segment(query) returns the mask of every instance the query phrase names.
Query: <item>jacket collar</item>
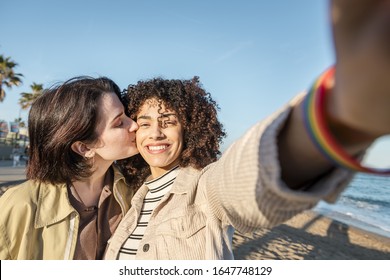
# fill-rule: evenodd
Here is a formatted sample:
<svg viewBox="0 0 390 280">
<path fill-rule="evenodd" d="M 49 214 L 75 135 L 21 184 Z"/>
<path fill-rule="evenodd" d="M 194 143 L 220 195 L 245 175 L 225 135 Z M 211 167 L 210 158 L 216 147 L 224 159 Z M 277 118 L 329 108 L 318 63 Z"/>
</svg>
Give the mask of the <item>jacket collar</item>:
<svg viewBox="0 0 390 280">
<path fill-rule="evenodd" d="M 183 168 L 180 168 L 180 170 L 170 191 L 170 193 L 180 194 L 184 194 L 195 187 L 197 187 L 196 186 L 198 182 L 197 176 L 198 178 L 202 172 L 192 167 L 187 167 Z"/>
<path fill-rule="evenodd" d="M 114 175 L 114 182 L 113 180 L 114 187 L 119 181 L 124 180 L 125 180 L 125 177 L 124 176 L 119 169 L 119 168 L 114 165 L 112 165 L 112 167 Z"/>
<path fill-rule="evenodd" d="M 66 184 L 54 185 L 46 183 L 42 183 L 38 183 L 38 190 L 37 211 L 34 223 L 35 228 L 39 228 L 53 224 L 65 218 L 73 212 L 77 212 L 71 205 L 68 197 L 68 193 L 67 189 Z"/>
<path fill-rule="evenodd" d="M 65 184 L 54 185 L 40 182 L 42 183 L 38 183 L 38 195 L 36 217 L 34 223 L 35 229 L 53 224 L 65 218 L 72 213 L 78 213 L 72 206 L 69 200 L 68 194 L 68 190 Z M 116 197 L 122 196 L 118 199 L 124 215 L 130 207 L 130 202 L 128 198 L 132 196 L 133 191 L 126 185 L 124 176 L 122 174 L 115 166 L 113 167 L 114 173 L 113 189 Z"/>
<path fill-rule="evenodd" d="M 131 204 L 131 199 L 133 196 L 135 191 L 126 182 L 124 175 L 121 172 L 114 164 L 113 167 L 114 174 L 113 187 L 113 193 L 121 208 L 123 216 L 125 215 L 130 208 Z"/>
</svg>

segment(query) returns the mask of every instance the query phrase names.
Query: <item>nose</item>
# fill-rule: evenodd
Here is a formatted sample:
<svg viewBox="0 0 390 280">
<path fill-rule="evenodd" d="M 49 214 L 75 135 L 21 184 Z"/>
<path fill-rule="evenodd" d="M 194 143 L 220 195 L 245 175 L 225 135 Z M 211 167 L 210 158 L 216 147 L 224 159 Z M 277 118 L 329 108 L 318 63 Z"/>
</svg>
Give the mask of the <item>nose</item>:
<svg viewBox="0 0 390 280">
<path fill-rule="evenodd" d="M 129 124 L 130 122 L 129 129 L 130 134 L 132 132 L 136 132 L 134 131 L 138 130 L 139 126 L 138 126 L 137 122 L 130 118 L 129 119 Z"/>
<path fill-rule="evenodd" d="M 158 140 L 164 138 L 164 134 L 160 125 L 156 123 L 157 124 L 152 125 L 151 128 L 149 138 L 151 139 Z"/>
</svg>

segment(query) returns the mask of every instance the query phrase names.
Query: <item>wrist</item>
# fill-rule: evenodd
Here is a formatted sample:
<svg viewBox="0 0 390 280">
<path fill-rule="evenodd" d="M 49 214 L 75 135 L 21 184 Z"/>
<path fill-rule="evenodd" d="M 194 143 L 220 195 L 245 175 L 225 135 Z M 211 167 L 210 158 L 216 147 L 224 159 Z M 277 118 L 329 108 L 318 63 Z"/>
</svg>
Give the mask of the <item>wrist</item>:
<svg viewBox="0 0 390 280">
<path fill-rule="evenodd" d="M 323 156 L 335 165 L 355 171 L 362 172 L 380 174 L 390 174 L 390 170 L 378 170 L 362 166 L 355 157 L 363 152 L 376 138 L 376 137 L 364 132 L 349 125 L 332 113 L 332 102 L 329 98 L 335 95 L 335 85 L 334 78 L 335 70 L 332 66 L 320 76 L 315 82 L 306 96 L 303 106 L 303 114 L 306 130 L 312 141 Z"/>
</svg>

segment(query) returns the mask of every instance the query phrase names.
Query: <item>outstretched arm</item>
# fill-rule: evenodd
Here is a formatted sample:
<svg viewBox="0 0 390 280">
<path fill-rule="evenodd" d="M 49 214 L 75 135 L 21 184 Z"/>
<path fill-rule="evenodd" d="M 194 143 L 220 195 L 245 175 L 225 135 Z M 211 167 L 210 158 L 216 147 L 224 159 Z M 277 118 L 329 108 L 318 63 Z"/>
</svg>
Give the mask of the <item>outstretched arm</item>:
<svg viewBox="0 0 390 280">
<path fill-rule="evenodd" d="M 334 85 L 331 89 L 325 104 L 325 119 L 330 132 L 347 153 L 351 155 L 356 155 L 362 152 L 379 137 L 390 133 L 390 1 L 384 0 L 331 0 L 330 5 L 330 16 L 332 24 L 336 56 Z M 279 136 L 279 157 L 282 170 L 282 178 L 290 188 L 297 188 L 333 168 L 332 163 L 325 159 L 315 146 L 307 134 L 303 120 L 303 106 L 301 101 L 294 108 L 288 121 Z"/>
</svg>

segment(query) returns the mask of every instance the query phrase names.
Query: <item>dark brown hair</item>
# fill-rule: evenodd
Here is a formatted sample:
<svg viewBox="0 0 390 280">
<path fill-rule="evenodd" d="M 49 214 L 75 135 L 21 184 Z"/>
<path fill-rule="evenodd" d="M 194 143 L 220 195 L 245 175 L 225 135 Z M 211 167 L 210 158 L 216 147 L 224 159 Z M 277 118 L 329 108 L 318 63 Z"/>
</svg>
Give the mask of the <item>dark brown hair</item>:
<svg viewBox="0 0 390 280">
<path fill-rule="evenodd" d="M 63 183 L 68 183 L 74 180 L 78 180 L 89 177 L 92 173 L 91 167 L 88 161 L 71 149 L 71 145 L 76 141 L 82 141 L 91 143 L 97 140 L 96 128 L 98 121 L 99 101 L 103 94 L 113 92 L 120 98 L 120 89 L 113 81 L 105 77 L 98 78 L 84 77 L 75 77 L 62 84 L 53 86 L 52 88 L 45 90 L 41 96 L 33 103 L 29 114 L 28 125 L 30 141 L 29 158 L 29 163 L 27 169 L 27 178 L 54 184 Z"/>
<path fill-rule="evenodd" d="M 220 145 L 223 139 L 226 135 L 222 125 L 217 118 L 217 112 L 219 108 L 208 92 L 203 89 L 197 76 L 190 80 L 169 80 L 160 78 L 156 78 L 144 81 L 140 81 L 135 85 L 129 85 L 127 89 L 124 93 L 123 100 L 128 110 L 129 116 L 135 120 L 140 109 L 146 100 L 153 98 L 164 104 L 167 108 L 176 112 L 184 130 L 183 137 L 184 146 L 180 160 L 180 167 L 192 166 L 193 168 L 200 169 L 217 160 L 220 153 Z M 149 165 L 143 160 L 140 154 L 118 162 L 128 181 L 134 183 L 138 188 L 150 173 Z"/>
</svg>

